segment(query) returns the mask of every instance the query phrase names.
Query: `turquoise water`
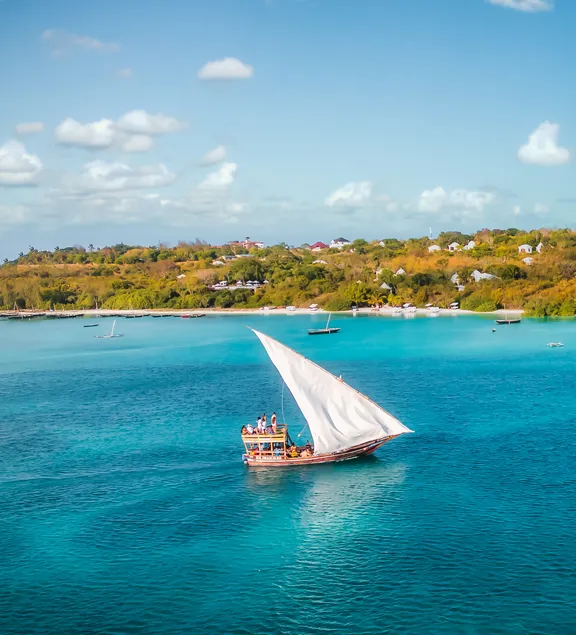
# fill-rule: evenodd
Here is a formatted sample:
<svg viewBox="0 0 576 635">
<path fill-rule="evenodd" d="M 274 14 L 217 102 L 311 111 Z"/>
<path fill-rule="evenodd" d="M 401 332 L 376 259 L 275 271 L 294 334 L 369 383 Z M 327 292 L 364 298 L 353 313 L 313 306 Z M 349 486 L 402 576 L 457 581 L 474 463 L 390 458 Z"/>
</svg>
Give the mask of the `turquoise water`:
<svg viewBox="0 0 576 635">
<path fill-rule="evenodd" d="M 333 317 L 333 324 L 344 328 L 336 337 L 307 337 L 306 328 L 324 322 L 320 316 L 215 316 L 199 320 L 162 319 L 118 320 L 116 330 L 126 337 L 102 341 L 92 337 L 111 328 L 108 319 L 97 329 L 82 329 L 83 321 L 0 322 L 0 631 L 1 635 L 72 634 L 217 634 L 544 633 L 576 633 L 576 322 L 529 321 L 492 331 L 493 321 L 482 317 L 429 318 Z M 241 463 L 240 425 L 262 412 L 281 411 L 281 381 L 247 325 L 254 326 L 302 352 L 378 401 L 416 432 L 392 442 L 367 459 L 302 469 L 249 471 Z M 285 398 L 285 415 L 297 433 L 304 425 L 291 397 Z M 546 342 L 563 340 L 565 348 L 548 349 Z"/>
</svg>

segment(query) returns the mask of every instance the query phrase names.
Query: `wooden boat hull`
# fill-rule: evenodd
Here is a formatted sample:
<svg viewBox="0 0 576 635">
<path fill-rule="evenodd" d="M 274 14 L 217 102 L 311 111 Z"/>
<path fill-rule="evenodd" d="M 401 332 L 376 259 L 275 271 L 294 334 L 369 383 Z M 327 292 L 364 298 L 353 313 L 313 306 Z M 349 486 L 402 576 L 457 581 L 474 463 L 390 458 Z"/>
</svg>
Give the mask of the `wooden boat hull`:
<svg viewBox="0 0 576 635">
<path fill-rule="evenodd" d="M 505 319 L 498 319 L 500 320 L 495 320 L 496 324 L 503 325 L 513 324 L 517 324 L 521 322 L 521 319 L 509 319 L 511 320 Z"/>
<path fill-rule="evenodd" d="M 323 464 L 351 460 L 363 456 L 370 455 L 380 447 L 397 436 L 397 435 L 373 441 L 336 453 L 323 455 L 315 455 L 307 457 L 289 457 L 285 458 L 265 457 L 255 457 L 244 454 L 242 457 L 245 465 L 249 467 L 285 467 L 311 465 Z"/>
<path fill-rule="evenodd" d="M 326 329 L 312 329 L 308 330 L 308 334 L 311 335 L 320 335 L 333 334 L 338 332 L 342 329 L 338 328 L 330 328 Z"/>
</svg>

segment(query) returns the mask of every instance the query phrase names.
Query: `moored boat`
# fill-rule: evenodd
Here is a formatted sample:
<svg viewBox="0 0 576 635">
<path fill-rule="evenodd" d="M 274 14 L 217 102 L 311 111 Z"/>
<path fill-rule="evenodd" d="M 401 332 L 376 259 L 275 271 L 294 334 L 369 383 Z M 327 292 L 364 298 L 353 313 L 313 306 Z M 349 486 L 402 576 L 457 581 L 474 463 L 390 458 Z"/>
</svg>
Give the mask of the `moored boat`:
<svg viewBox="0 0 576 635">
<path fill-rule="evenodd" d="M 264 334 L 252 329 L 263 345 L 270 358 L 290 391 L 306 420 L 314 443 L 300 447 L 292 441 L 286 423 L 260 430 L 253 430 L 251 426 L 243 426 L 241 434 L 245 446 L 244 463 L 250 467 L 276 467 L 295 466 L 344 461 L 370 454 L 393 438 L 412 431 L 393 416 L 367 397 L 324 369 L 283 344 Z"/>
<path fill-rule="evenodd" d="M 325 328 L 317 329 L 309 329 L 308 332 L 309 335 L 315 335 L 332 334 L 337 333 L 342 329 L 338 327 L 329 327 L 331 316 L 331 314 L 329 314 L 326 326 Z"/>
<path fill-rule="evenodd" d="M 495 320 L 496 324 L 503 325 L 516 324 L 521 322 L 521 318 L 516 318 L 512 319 L 499 319 Z"/>
</svg>

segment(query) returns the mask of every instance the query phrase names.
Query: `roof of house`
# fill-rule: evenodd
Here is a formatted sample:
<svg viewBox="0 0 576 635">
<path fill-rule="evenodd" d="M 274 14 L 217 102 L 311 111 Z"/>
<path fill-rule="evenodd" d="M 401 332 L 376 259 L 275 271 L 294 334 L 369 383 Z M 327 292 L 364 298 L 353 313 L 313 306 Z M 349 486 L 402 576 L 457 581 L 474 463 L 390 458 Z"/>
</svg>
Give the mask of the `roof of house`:
<svg viewBox="0 0 576 635">
<path fill-rule="evenodd" d="M 328 245 L 320 241 L 316 242 L 310 246 L 310 249 L 319 248 L 328 248 Z"/>
<path fill-rule="evenodd" d="M 341 237 L 337 238 L 336 238 L 331 242 L 338 243 L 350 243 L 350 241 L 348 239 Z"/>
</svg>

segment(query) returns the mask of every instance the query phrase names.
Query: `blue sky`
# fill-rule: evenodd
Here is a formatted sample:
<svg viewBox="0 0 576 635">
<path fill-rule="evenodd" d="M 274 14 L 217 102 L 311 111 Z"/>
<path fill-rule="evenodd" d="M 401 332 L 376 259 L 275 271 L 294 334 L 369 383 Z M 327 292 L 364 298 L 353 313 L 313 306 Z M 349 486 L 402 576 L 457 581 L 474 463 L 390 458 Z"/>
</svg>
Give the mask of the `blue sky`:
<svg viewBox="0 0 576 635">
<path fill-rule="evenodd" d="M 39 249 L 68 244 L 148 243 L 201 237 L 216 243 L 247 235 L 268 242 L 324 241 L 341 234 L 350 237 L 416 236 L 445 229 L 472 230 L 483 227 L 571 226 L 576 199 L 573 158 L 576 145 L 575 88 L 571 63 L 576 57 L 576 44 L 568 26 L 576 23 L 576 3 L 571 0 L 230 0 L 130 0 L 84 3 L 60 0 L 3 0 L 0 4 L 0 76 L 3 96 L 0 111 L 0 257 L 10 257 L 32 244 Z"/>
</svg>

